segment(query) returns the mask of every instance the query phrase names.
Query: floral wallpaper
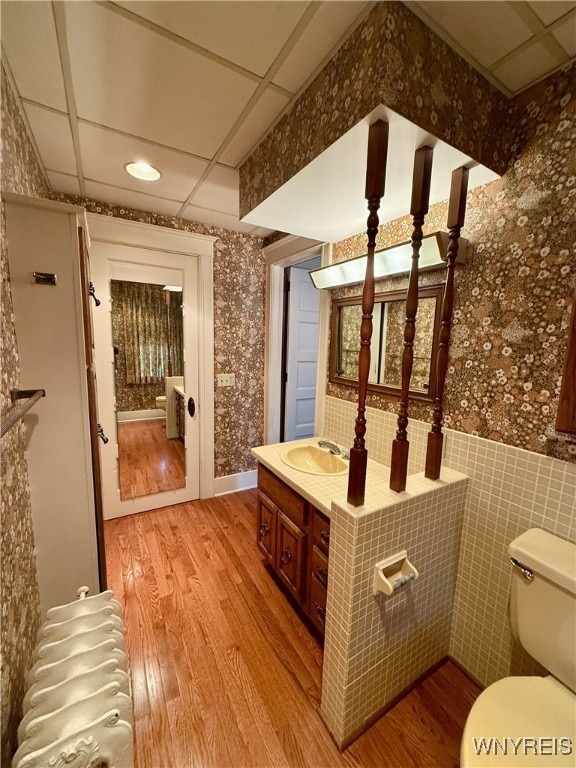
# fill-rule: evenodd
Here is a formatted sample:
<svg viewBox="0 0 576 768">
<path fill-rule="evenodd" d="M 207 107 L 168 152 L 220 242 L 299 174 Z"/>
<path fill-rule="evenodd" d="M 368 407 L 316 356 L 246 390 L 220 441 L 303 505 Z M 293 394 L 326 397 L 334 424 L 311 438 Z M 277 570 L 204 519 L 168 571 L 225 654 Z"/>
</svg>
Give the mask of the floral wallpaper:
<svg viewBox="0 0 576 768">
<path fill-rule="evenodd" d="M 236 376 L 236 387 L 215 388 L 215 477 L 221 477 L 253 469 L 255 465 L 249 450 L 263 442 L 264 399 L 264 317 L 265 261 L 262 253 L 263 239 L 233 231 L 216 228 L 196 222 L 126 208 L 83 198 L 53 193 L 51 199 L 83 206 L 88 211 L 217 237 L 214 252 L 214 308 L 215 342 L 214 356 L 215 374 L 233 372 Z"/>
<path fill-rule="evenodd" d="M 460 57 L 426 26 L 402 2 L 386 2 L 381 0 L 374 8 L 283 118 L 240 168 L 240 216 L 244 216 L 382 103 L 417 125 L 499 173 L 505 172 L 514 138 L 503 127 L 512 110 L 512 103 Z"/>
<path fill-rule="evenodd" d="M 16 731 L 21 715 L 21 704 L 26 689 L 27 677 L 40 619 L 39 600 L 26 452 L 21 425 L 16 425 L 2 438 L 0 554 L 1 608 L 0 650 L 2 671 L 1 680 L 1 765 L 8 765 L 17 746 Z M 2 112 L 1 135 L 2 159 L 2 185 L 4 190 L 36 196 L 48 196 L 49 190 L 35 156 L 3 69 L 1 71 Z M 1 368 L 0 406 L 3 413 L 11 407 L 10 390 L 20 386 L 17 342 L 15 333 L 9 273 L 5 214 L 3 202 L 0 213 L 1 261 Z"/>
<path fill-rule="evenodd" d="M 554 426 L 567 345 L 570 313 L 576 287 L 576 117 L 575 66 L 569 67 L 523 94 L 515 102 L 523 135 L 517 133 L 515 160 L 502 179 L 469 192 L 465 224 L 462 234 L 472 242 L 467 265 L 457 268 L 454 315 L 445 400 L 445 426 L 576 463 L 576 442 L 570 436 L 556 432 Z M 380 227 L 378 248 L 410 238 L 412 223 L 408 216 Z M 350 258 L 366 251 L 364 233 L 334 245 L 334 259 Z M 438 227 L 446 228 L 446 203 L 432 206 L 424 228 L 427 233 Z M 428 422 L 431 418 L 430 409 L 414 402 L 410 407 L 411 416 Z M 395 411 L 395 403 L 369 393 L 369 406 Z M 343 386 L 329 385 L 328 393 L 352 401 L 356 393 Z M 405 277 L 386 281 L 381 290 L 407 286 Z M 421 283 L 437 282 L 443 275 L 435 271 L 421 275 Z"/>
<path fill-rule="evenodd" d="M 183 351 L 181 299 L 178 293 L 177 306 L 179 310 L 176 316 L 168 311 L 176 306 L 172 301 L 167 306 L 165 294 L 161 285 L 142 284 L 116 280 L 111 280 L 111 319 L 113 342 L 115 353 L 115 384 L 116 406 L 118 412 L 156 409 L 155 397 L 165 394 L 165 384 L 163 376 L 161 381 L 135 381 L 135 375 L 128 376 L 128 367 L 133 373 L 140 358 L 135 340 L 139 334 L 133 330 L 134 316 L 129 310 L 134 308 L 133 302 L 135 298 L 139 320 L 143 326 L 145 337 L 143 343 L 154 344 L 154 350 L 160 359 L 156 361 L 164 367 L 164 375 L 183 375 Z M 164 360 L 166 351 L 176 356 L 174 360 Z M 162 312 L 159 320 L 154 319 L 157 308 Z M 171 318 L 170 333 L 173 339 L 172 343 L 168 343 L 169 325 Z M 164 343 L 155 344 L 164 338 Z M 136 295 L 132 289 L 136 287 Z"/>
</svg>

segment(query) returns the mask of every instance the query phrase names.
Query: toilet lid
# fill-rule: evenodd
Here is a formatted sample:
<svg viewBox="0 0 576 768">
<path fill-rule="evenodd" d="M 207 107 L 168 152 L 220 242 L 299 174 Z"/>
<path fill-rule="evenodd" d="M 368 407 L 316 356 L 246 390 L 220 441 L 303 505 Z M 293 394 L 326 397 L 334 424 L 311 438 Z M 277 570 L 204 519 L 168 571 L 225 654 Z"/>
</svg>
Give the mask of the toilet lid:
<svg viewBox="0 0 576 768">
<path fill-rule="evenodd" d="M 472 707 L 464 730 L 461 747 L 461 768 L 499 768 L 503 766 L 533 766 L 541 768 L 554 768 L 558 766 L 574 768 L 576 764 L 576 696 L 553 677 L 509 677 L 495 683 L 482 692 Z"/>
</svg>

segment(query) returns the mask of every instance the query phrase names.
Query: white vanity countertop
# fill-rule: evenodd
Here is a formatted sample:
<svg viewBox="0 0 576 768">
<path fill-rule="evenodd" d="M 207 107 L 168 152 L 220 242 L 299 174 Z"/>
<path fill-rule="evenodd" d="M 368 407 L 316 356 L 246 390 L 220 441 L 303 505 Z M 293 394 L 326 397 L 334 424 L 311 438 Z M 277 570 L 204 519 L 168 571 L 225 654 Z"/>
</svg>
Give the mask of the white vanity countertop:
<svg viewBox="0 0 576 768">
<path fill-rule="evenodd" d="M 185 398 L 185 394 L 184 390 L 182 386 L 177 385 L 175 386 L 174 387 L 174 391 L 180 395 L 181 397 Z"/>
<path fill-rule="evenodd" d="M 344 507 L 355 516 L 361 516 L 430 491 L 444 483 L 451 483 L 468 478 L 462 473 L 443 467 L 440 481 L 433 481 L 425 478 L 423 472 L 408 476 L 406 492 L 396 493 L 389 488 L 390 468 L 368 458 L 365 500 L 365 504 L 355 508 L 347 504 L 348 474 L 340 475 L 321 475 L 311 474 L 293 468 L 285 463 L 280 456 L 281 451 L 291 446 L 317 444 L 321 437 L 314 437 L 290 442 L 273 444 L 253 448 L 251 452 L 258 462 L 273 472 L 289 486 L 330 518 L 334 516 L 331 502 L 336 502 L 339 507 Z"/>
</svg>

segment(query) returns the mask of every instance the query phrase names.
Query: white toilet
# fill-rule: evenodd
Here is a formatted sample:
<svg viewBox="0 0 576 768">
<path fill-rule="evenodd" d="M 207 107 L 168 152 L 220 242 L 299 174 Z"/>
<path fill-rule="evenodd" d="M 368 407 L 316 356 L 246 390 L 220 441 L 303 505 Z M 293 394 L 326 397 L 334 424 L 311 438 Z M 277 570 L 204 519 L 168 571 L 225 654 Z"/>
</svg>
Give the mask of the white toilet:
<svg viewBox="0 0 576 768">
<path fill-rule="evenodd" d="M 576 545 L 539 529 L 530 529 L 510 543 L 509 552 L 514 569 L 511 592 L 511 616 L 513 632 L 527 652 L 552 674 L 546 677 L 533 676 L 511 677 L 497 681 L 481 693 L 471 709 L 464 730 L 461 747 L 461 768 L 513 766 L 537 766 L 544 768 L 559 766 L 576 766 Z"/>
</svg>

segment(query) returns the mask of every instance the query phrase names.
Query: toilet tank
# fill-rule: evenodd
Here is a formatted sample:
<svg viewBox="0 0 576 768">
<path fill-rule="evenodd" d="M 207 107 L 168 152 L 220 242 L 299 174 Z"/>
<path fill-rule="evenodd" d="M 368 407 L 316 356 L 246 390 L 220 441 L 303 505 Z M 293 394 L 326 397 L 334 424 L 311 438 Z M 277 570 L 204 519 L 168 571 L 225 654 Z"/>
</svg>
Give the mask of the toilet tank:
<svg viewBox="0 0 576 768">
<path fill-rule="evenodd" d="M 534 579 L 528 580 L 518 567 L 514 568 L 511 595 L 511 616 L 513 632 L 527 652 L 555 677 L 576 693 L 576 544 L 568 542 L 540 529 L 530 529 L 511 542 L 508 550 L 511 557 L 534 574 Z"/>
</svg>

